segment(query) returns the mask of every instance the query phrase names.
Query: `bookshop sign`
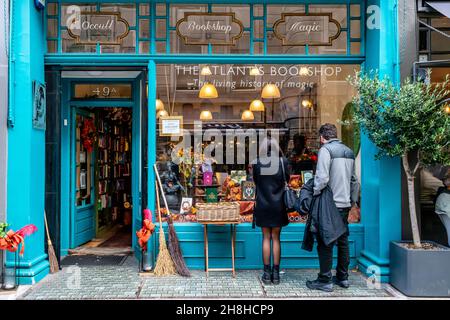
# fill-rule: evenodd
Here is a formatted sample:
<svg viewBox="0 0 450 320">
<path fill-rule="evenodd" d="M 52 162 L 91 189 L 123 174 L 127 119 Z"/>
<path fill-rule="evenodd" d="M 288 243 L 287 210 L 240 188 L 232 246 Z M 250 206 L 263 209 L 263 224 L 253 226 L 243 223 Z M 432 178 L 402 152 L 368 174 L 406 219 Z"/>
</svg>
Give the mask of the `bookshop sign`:
<svg viewBox="0 0 450 320">
<path fill-rule="evenodd" d="M 244 29 L 242 22 L 235 17 L 235 13 L 213 13 L 191 12 L 185 12 L 184 16 L 185 17 L 177 21 L 176 28 L 177 35 L 183 40 L 186 45 L 206 45 L 210 44 L 215 45 L 235 45 L 237 40 L 242 36 Z"/>
</svg>

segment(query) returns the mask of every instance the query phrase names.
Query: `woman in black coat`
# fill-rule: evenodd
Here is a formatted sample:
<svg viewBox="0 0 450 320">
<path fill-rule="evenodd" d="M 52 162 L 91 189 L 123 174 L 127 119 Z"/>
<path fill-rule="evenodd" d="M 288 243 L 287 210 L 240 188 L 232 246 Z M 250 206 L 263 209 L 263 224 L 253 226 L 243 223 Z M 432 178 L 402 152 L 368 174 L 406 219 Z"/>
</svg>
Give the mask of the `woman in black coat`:
<svg viewBox="0 0 450 320">
<path fill-rule="evenodd" d="M 254 224 L 262 228 L 263 238 L 262 250 L 264 267 L 264 272 L 262 276 L 262 281 L 266 284 L 271 282 L 275 284 L 279 284 L 279 270 L 281 250 L 280 239 L 280 235 L 282 227 L 287 225 L 289 222 L 283 199 L 284 188 L 286 181 L 289 181 L 288 163 L 286 159 L 280 155 L 280 149 L 278 143 L 273 139 L 264 139 L 260 146 L 259 157 L 253 167 L 253 177 L 256 187 L 256 201 L 253 218 Z M 273 268 L 270 267 L 271 253 L 271 244 L 272 242 Z"/>
</svg>

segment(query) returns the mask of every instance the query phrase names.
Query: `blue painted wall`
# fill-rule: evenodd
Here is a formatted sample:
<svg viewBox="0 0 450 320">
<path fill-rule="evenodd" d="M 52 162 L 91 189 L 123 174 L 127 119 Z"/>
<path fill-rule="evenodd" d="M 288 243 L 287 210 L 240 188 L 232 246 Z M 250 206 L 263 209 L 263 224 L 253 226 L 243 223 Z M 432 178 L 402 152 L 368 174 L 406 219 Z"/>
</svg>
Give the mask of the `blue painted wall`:
<svg viewBox="0 0 450 320">
<path fill-rule="evenodd" d="M 19 271 L 21 284 L 29 284 L 38 281 L 48 273 L 48 263 L 44 245 L 45 230 L 43 220 L 44 213 L 45 185 L 45 131 L 32 129 L 32 81 L 37 80 L 44 83 L 44 70 L 45 34 L 42 16 L 42 12 L 36 10 L 32 1 L 15 1 L 12 42 L 11 58 L 14 62 L 14 78 L 12 104 L 15 116 L 14 127 L 8 128 L 8 161 L 7 194 L 7 217 L 12 229 L 16 230 L 29 223 L 37 225 L 38 231 L 25 239 L 26 244 L 25 255 L 21 258 Z M 7 266 L 12 266 L 14 262 L 14 254 L 8 253 L 7 258 Z M 55 172 L 50 174 L 60 174 Z"/>
<path fill-rule="evenodd" d="M 384 158 L 378 161 L 373 158 L 377 151 L 375 146 L 370 142 L 366 135 L 362 135 L 361 147 L 363 159 L 362 172 L 362 222 L 365 227 L 365 237 L 364 248 L 359 263 L 360 269 L 370 275 L 374 272 L 379 274 L 384 282 L 389 281 L 389 241 L 401 239 L 401 175 L 400 160 L 396 158 Z M 387 76 L 395 82 L 399 80 L 398 49 L 397 4 L 397 0 L 380 0 L 376 1 L 368 1 L 368 11 L 372 5 L 380 7 L 380 29 L 366 29 L 366 48 L 367 56 L 365 66 L 365 70 L 378 70 L 381 77 Z"/>
</svg>

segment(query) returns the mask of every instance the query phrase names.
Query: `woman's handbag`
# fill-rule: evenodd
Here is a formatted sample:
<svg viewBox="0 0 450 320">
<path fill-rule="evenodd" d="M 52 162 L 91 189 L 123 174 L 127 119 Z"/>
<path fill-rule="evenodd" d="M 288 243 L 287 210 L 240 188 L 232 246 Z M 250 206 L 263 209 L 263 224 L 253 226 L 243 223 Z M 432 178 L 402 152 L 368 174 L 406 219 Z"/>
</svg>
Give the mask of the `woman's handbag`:
<svg viewBox="0 0 450 320">
<path fill-rule="evenodd" d="M 284 187 L 283 200 L 287 211 L 294 211 L 294 209 L 297 199 L 296 193 L 292 190 L 289 187 L 289 185 L 286 179 L 286 177 L 283 159 L 281 157 L 281 163 L 282 169 L 283 179 L 285 183 Z"/>
</svg>

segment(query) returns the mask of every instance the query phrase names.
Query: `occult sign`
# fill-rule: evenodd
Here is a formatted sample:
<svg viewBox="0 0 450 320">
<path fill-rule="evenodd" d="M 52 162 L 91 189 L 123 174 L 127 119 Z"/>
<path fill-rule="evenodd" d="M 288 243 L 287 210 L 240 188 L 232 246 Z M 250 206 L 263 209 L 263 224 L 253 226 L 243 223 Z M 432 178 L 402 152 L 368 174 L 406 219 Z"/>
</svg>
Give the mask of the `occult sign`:
<svg viewBox="0 0 450 320">
<path fill-rule="evenodd" d="M 242 35 L 244 28 L 242 22 L 235 18 L 235 13 L 214 13 L 192 12 L 185 12 L 183 19 L 178 20 L 176 27 L 177 35 L 183 40 L 186 45 L 206 45 L 210 44 L 215 45 L 228 45 L 233 46 Z"/>
<path fill-rule="evenodd" d="M 70 6 L 73 7 L 67 20 L 67 30 L 70 37 L 74 38 L 77 44 L 88 45 L 94 45 L 98 43 L 102 45 L 120 45 L 122 41 L 129 33 L 130 28 L 128 22 L 122 18 L 120 12 L 84 12 L 76 10 L 76 6 Z"/>
<path fill-rule="evenodd" d="M 282 17 L 274 23 L 273 27 L 275 36 L 282 41 L 282 45 L 287 46 L 302 46 L 306 45 L 315 46 L 331 46 L 333 41 L 338 38 L 341 32 L 341 27 L 338 21 L 332 18 L 332 13 L 282 13 Z"/>
</svg>

